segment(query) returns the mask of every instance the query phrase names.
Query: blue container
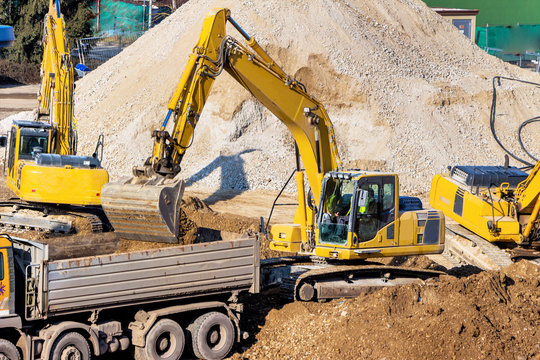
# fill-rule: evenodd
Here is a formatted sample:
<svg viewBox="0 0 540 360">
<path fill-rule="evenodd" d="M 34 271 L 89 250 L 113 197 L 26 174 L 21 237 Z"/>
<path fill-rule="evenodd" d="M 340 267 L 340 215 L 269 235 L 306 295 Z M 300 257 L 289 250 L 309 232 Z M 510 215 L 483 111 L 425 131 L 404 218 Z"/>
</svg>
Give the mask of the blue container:
<svg viewBox="0 0 540 360">
<path fill-rule="evenodd" d="M 12 26 L 0 25 L 0 48 L 4 47 L 8 47 L 12 45 L 15 40 L 14 32 Z"/>
</svg>

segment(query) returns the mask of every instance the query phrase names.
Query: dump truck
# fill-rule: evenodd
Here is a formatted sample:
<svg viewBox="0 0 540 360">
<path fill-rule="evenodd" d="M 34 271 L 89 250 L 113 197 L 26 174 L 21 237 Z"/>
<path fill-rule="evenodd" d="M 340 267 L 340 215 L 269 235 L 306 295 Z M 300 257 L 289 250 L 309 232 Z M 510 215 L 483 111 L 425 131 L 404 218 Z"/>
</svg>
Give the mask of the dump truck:
<svg viewBox="0 0 540 360">
<path fill-rule="evenodd" d="M 72 258 L 58 258 L 52 245 L 0 235 L 0 357 L 11 359 L 86 359 L 131 348 L 136 359 L 180 359 L 185 347 L 190 346 L 197 357 L 205 359 L 221 359 L 229 353 L 234 343 L 246 335 L 240 330 L 239 321 L 243 306 L 238 297 L 243 292 L 259 292 L 259 242 L 256 236 L 242 236 L 232 239 L 130 252 Z M 188 338 L 191 345 L 186 344 Z"/>
</svg>

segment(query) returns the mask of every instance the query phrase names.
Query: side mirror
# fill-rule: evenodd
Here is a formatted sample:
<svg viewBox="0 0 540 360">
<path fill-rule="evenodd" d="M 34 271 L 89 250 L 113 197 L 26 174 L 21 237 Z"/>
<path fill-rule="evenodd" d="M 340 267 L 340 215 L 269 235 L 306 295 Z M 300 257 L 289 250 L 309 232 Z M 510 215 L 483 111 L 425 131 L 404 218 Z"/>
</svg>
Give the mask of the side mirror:
<svg viewBox="0 0 540 360">
<path fill-rule="evenodd" d="M 369 192 L 367 190 L 359 189 L 358 192 L 358 207 L 361 208 L 366 206 L 367 204 L 368 196 Z"/>
<path fill-rule="evenodd" d="M 7 143 L 7 136 L 0 136 L 0 147 L 6 147 Z"/>
</svg>

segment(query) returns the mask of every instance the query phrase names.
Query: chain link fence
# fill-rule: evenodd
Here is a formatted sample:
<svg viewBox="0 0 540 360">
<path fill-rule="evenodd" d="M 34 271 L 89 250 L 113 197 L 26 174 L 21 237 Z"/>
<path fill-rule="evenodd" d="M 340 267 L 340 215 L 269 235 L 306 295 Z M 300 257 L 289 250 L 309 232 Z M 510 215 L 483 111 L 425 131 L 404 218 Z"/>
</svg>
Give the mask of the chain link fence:
<svg viewBox="0 0 540 360">
<path fill-rule="evenodd" d="M 72 52 L 72 57 L 77 58 L 79 63 L 84 65 L 91 70 L 94 69 L 119 53 L 125 48 L 131 44 L 141 36 L 145 31 L 139 31 L 135 32 L 124 32 L 96 37 L 77 39 L 76 47 Z"/>
</svg>

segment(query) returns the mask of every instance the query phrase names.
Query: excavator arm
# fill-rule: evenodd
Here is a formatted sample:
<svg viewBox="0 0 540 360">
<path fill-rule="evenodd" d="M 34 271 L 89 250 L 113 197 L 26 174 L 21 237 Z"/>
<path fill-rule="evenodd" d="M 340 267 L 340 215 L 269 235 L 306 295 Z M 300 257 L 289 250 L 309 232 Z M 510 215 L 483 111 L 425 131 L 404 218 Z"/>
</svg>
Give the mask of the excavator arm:
<svg viewBox="0 0 540 360">
<path fill-rule="evenodd" d="M 540 209 L 540 161 L 538 161 L 531 171 L 526 179 L 517 186 L 516 193 L 516 201 L 515 205 L 518 213 L 531 214 L 524 228 L 522 236 L 522 240 L 529 240 L 534 227 L 536 227 L 540 233 L 540 221 L 539 217 Z"/>
<path fill-rule="evenodd" d="M 102 204 L 116 230 L 121 229 L 121 236 L 135 239 L 164 241 L 162 227 L 158 238 L 142 226 L 151 219 L 159 219 L 152 224 L 169 223 L 170 237 L 165 241 L 176 242 L 179 212 L 177 208 L 157 205 L 164 202 L 159 192 L 142 190 L 141 186 L 176 188 L 179 192 L 184 190 L 178 178 L 182 157 L 193 141 L 194 131 L 216 77 L 225 70 L 287 126 L 295 140 L 299 155 L 302 159 L 315 203 L 320 199 L 322 181 L 325 173 L 336 170 L 341 163 L 338 153 L 332 124 L 322 104 L 307 92 L 304 85 L 287 75 L 231 17 L 229 9 L 216 9 L 205 18 L 201 35 L 188 61 L 186 68 L 168 105 L 168 113 L 160 129 L 153 132 L 154 143 L 152 156 L 143 165 L 134 169 L 134 178 L 124 184 L 109 184 L 103 189 Z M 306 209 L 303 173 L 298 164 L 297 177 L 299 205 L 295 219 L 305 230 L 309 216 Z M 246 40 L 250 50 L 233 38 L 226 35 L 226 22 L 232 24 Z M 135 207 L 144 199 L 145 204 L 153 203 L 154 213 L 145 206 L 144 211 Z M 171 118 L 175 122 L 171 133 L 165 130 Z M 142 215 L 134 220 L 133 211 Z M 182 195 L 174 195 L 175 200 Z M 167 179 L 173 179 L 166 185 Z M 112 197 L 118 201 L 111 202 Z"/>
<path fill-rule="evenodd" d="M 227 72 L 288 127 L 296 142 L 303 161 L 311 188 L 316 198 L 320 196 L 320 185 L 324 173 L 337 169 L 340 161 L 334 137 L 333 126 L 322 104 L 307 92 L 303 85 L 289 76 L 264 52 L 253 38 L 246 34 L 231 17 L 228 9 L 219 9 L 208 15 L 205 21 L 202 34 L 190 57 L 187 65 L 174 94 L 168 105 L 168 114 L 161 128 L 153 133 L 155 139 L 153 157 L 148 163 L 152 163 L 152 171 L 165 176 L 169 174 L 174 176 L 179 172 L 182 157 L 193 140 L 194 131 L 215 79 L 223 70 Z M 225 35 L 225 25 L 228 20 L 245 38 L 252 51 L 243 46 L 235 39 Z M 174 119 L 174 127 L 170 135 L 164 130 L 172 115 Z"/>
<path fill-rule="evenodd" d="M 73 111 L 74 73 L 66 35 L 64 18 L 60 11 L 60 0 L 50 0 L 48 13 L 45 17 L 43 38 L 44 50 L 41 66 L 42 81 L 38 101 L 38 120 L 48 120 L 55 130 L 54 145 L 51 152 L 61 155 L 72 155 L 76 153 L 75 119 Z"/>
</svg>

